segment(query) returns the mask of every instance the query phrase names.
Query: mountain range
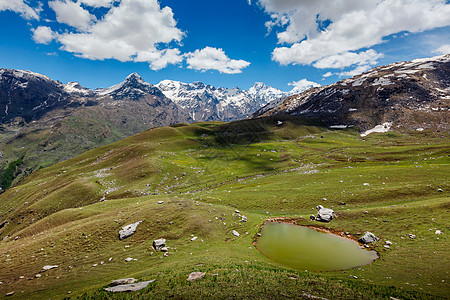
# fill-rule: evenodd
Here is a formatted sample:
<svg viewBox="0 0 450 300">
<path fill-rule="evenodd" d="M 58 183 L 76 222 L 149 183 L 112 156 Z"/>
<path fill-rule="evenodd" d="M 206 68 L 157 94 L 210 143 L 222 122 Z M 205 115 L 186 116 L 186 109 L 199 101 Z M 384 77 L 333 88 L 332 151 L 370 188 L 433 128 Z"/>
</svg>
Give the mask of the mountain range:
<svg viewBox="0 0 450 300">
<path fill-rule="evenodd" d="M 188 123 L 206 121 L 227 121 L 268 116 L 287 115 L 317 120 L 327 126 L 336 128 L 355 127 L 364 132 L 395 130 L 447 130 L 450 106 L 450 54 L 431 58 L 396 63 L 378 67 L 360 75 L 325 86 L 317 87 L 301 92 L 295 88 L 290 92 L 284 92 L 261 83 L 255 83 L 249 90 L 216 87 L 199 82 L 185 83 L 166 79 L 155 85 L 146 82 L 136 73 L 130 74 L 124 81 L 109 88 L 88 89 L 75 82 L 64 84 L 37 73 L 8 69 L 0 69 L 0 175 L 20 162 L 20 166 L 10 178 L 19 178 L 39 168 L 67 159 L 91 149 L 110 143 L 150 128 L 178 123 Z"/>
<path fill-rule="evenodd" d="M 245 118 L 269 102 L 280 98 L 284 98 L 292 94 L 294 90 L 290 92 L 285 92 L 266 85 L 260 82 L 255 83 L 249 90 L 242 90 L 237 87 L 229 89 L 229 88 L 216 87 L 199 82 L 194 82 L 189 84 L 177 81 L 165 80 L 156 85 L 164 94 L 167 97 L 183 108 L 187 110 L 194 121 L 210 121 L 214 120 L 231 121 Z"/>
<path fill-rule="evenodd" d="M 255 84 L 248 92 L 238 89 L 218 88 L 198 82 L 188 84 L 167 80 L 155 85 L 146 82 L 136 73 L 130 74 L 124 81 L 109 88 L 97 89 L 88 89 L 75 82 L 64 84 L 37 73 L 10 69 L 0 69 L 0 173 L 23 156 L 24 160 L 18 170 L 17 178 L 34 170 L 74 156 L 99 146 L 105 145 L 149 128 L 179 123 L 191 123 L 195 121 L 228 121 L 244 118 L 276 97 L 285 97 L 285 93 L 260 83 Z"/>
</svg>

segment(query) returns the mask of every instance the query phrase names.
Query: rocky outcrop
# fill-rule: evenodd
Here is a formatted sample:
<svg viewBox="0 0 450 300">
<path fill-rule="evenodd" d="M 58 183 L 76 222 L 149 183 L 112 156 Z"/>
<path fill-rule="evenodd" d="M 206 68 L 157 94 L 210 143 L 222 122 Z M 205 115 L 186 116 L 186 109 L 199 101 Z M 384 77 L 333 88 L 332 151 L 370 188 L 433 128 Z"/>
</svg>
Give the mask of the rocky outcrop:
<svg viewBox="0 0 450 300">
<path fill-rule="evenodd" d="M 144 221 L 138 221 L 138 222 L 124 226 L 119 232 L 119 239 L 122 240 L 134 234 L 136 230 L 138 225 L 142 223 Z"/>
<path fill-rule="evenodd" d="M 206 273 L 200 272 L 193 272 L 191 273 L 190 273 L 187 279 L 187 281 L 194 281 L 200 279 L 204 277 Z"/>
<path fill-rule="evenodd" d="M 156 251 L 160 250 L 165 247 L 166 241 L 166 240 L 162 238 L 160 239 L 154 240 L 153 243 L 153 247 Z"/>
<path fill-rule="evenodd" d="M 111 281 L 109 285 L 111 287 L 120 285 L 131 284 L 136 283 L 137 280 L 134 278 L 127 278 L 123 279 L 120 279 Z"/>
<path fill-rule="evenodd" d="M 359 239 L 358 240 L 359 242 L 365 244 L 377 242 L 380 239 L 372 233 L 371 232 L 367 232 Z"/>
<path fill-rule="evenodd" d="M 146 281 L 138 283 L 127 284 L 114 286 L 113 287 L 105 288 L 104 290 L 108 292 L 125 292 L 138 291 L 147 287 L 149 283 L 156 281 L 154 280 L 149 280 L 151 281 Z"/>
<path fill-rule="evenodd" d="M 318 213 L 315 219 L 318 221 L 325 222 L 330 222 L 334 217 L 334 212 L 332 209 L 326 208 L 325 208 L 321 205 L 320 205 L 316 207 L 318 209 Z"/>
</svg>

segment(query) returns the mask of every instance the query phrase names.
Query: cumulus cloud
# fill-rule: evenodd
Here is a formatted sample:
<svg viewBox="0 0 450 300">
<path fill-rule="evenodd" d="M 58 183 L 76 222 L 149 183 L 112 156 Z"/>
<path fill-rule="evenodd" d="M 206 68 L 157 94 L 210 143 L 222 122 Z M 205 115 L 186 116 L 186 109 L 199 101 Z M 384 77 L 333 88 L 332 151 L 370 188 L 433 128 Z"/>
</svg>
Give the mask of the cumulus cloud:
<svg viewBox="0 0 450 300">
<path fill-rule="evenodd" d="M 50 27 L 40 26 L 31 30 L 33 39 L 36 43 L 47 44 L 54 40 L 61 44 L 60 50 L 70 52 L 79 57 L 94 60 L 114 59 L 123 62 L 147 62 L 152 70 L 156 71 L 166 67 L 171 64 L 179 64 L 186 60 L 188 68 L 202 71 L 213 70 L 229 74 L 241 73 L 243 69 L 249 66 L 249 62 L 242 60 L 231 59 L 220 49 L 209 47 L 184 54 L 178 48 L 181 44 L 181 40 L 185 37 L 185 33 L 178 28 L 172 9 L 168 7 L 161 7 L 160 0 L 52 0 L 47 4 L 55 12 L 56 22 L 71 26 L 54 32 Z M 9 9 L 25 12 L 27 7 L 22 0 L 8 0 L 8 6 L 0 0 L 0 10 Z M 107 9 L 98 10 L 99 6 Z"/>
<path fill-rule="evenodd" d="M 292 94 L 297 94 L 314 87 L 318 87 L 321 86 L 321 85 L 315 82 L 307 80 L 308 79 L 302 79 L 298 81 L 294 81 L 290 83 L 288 83 L 289 86 L 293 86 L 293 88 L 291 91 Z"/>
<path fill-rule="evenodd" d="M 4 0 L 0 1 L 0 11 L 9 10 L 13 11 L 20 14 L 23 18 L 28 19 L 39 19 L 39 14 L 40 8 L 32 8 L 28 5 L 22 0 Z"/>
<path fill-rule="evenodd" d="M 386 0 L 372 1 L 350 0 L 307 0 L 303 1 L 291 0 L 259 0 L 260 4 L 272 19 L 267 25 L 269 30 L 274 26 L 280 29 L 277 35 L 279 42 L 289 44 L 289 46 L 277 47 L 272 54 L 272 59 L 283 65 L 294 64 L 310 64 L 326 57 L 366 48 L 381 43 L 386 36 L 403 31 L 412 32 L 419 32 L 431 29 L 450 25 L 450 4 L 445 0 Z"/>
<path fill-rule="evenodd" d="M 34 41 L 37 43 L 42 44 L 49 44 L 56 36 L 54 32 L 49 27 L 45 26 L 40 26 L 35 29 L 32 29 L 33 36 L 32 36 Z"/>
<path fill-rule="evenodd" d="M 332 76 L 335 75 L 331 72 L 328 72 L 322 75 L 323 78 L 327 78 Z"/>
<path fill-rule="evenodd" d="M 73 27 L 82 31 L 87 30 L 96 20 L 96 16 L 92 15 L 85 9 L 81 7 L 80 3 L 76 3 L 69 0 L 57 0 L 49 2 L 49 6 L 55 11 L 57 20 L 59 23 L 63 23 Z"/>
<path fill-rule="evenodd" d="M 222 49 L 219 49 L 210 47 L 206 47 L 203 49 L 194 51 L 193 53 L 187 53 L 187 60 L 188 68 L 198 70 L 204 71 L 209 70 L 216 70 L 221 73 L 232 74 L 241 73 L 243 69 L 249 66 L 251 63 L 244 60 L 240 60 L 230 59 L 225 53 Z"/>
<path fill-rule="evenodd" d="M 158 0 L 123 0 L 118 6 L 112 7 L 102 19 L 90 25 L 85 32 L 71 32 L 60 34 L 57 40 L 63 45 L 62 49 L 88 59 L 115 59 L 121 61 L 144 61 L 149 62 L 151 68 L 157 70 L 171 63 L 177 63 L 183 60 L 178 49 L 169 49 L 166 45 L 172 42 L 180 42 L 184 34 L 177 26 L 171 8 L 167 7 L 161 8 Z"/>
<path fill-rule="evenodd" d="M 445 44 L 441 46 L 433 51 L 433 53 L 442 54 L 450 54 L 450 44 Z"/>
<path fill-rule="evenodd" d="M 338 54 L 325 57 L 320 59 L 313 64 L 313 66 L 320 69 L 331 68 L 342 68 L 351 66 L 355 64 L 362 65 L 371 65 L 376 63 L 379 58 L 383 57 L 383 55 L 374 50 L 370 49 L 363 52 L 358 53 L 352 52 L 346 52 L 342 54 Z"/>
<path fill-rule="evenodd" d="M 360 74 L 367 71 L 371 68 L 369 65 L 360 65 L 362 66 L 357 66 L 355 69 L 348 71 L 338 73 L 339 76 L 342 77 L 352 77 Z"/>
<path fill-rule="evenodd" d="M 150 62 L 150 69 L 157 71 L 166 67 L 170 64 L 174 64 L 181 63 L 184 58 L 182 54 L 181 56 L 180 50 L 175 48 L 176 49 L 166 49 L 159 51 L 159 50 L 140 52 L 135 59 L 135 61 L 140 62 Z"/>
</svg>

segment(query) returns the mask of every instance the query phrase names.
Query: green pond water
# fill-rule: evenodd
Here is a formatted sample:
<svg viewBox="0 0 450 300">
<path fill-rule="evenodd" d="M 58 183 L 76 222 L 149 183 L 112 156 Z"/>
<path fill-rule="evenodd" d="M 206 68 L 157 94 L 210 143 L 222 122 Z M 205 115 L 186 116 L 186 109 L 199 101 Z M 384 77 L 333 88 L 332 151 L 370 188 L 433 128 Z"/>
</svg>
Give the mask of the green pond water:
<svg viewBox="0 0 450 300">
<path fill-rule="evenodd" d="M 278 263 L 298 269 L 316 271 L 327 271 L 347 269 L 368 264 L 374 261 L 378 256 L 375 251 L 369 251 L 363 248 L 355 241 L 337 236 L 332 234 L 321 232 L 310 228 L 280 223 L 268 223 L 263 228 L 261 233 L 262 235 L 257 241 L 257 247 L 259 251 L 269 258 Z"/>
</svg>

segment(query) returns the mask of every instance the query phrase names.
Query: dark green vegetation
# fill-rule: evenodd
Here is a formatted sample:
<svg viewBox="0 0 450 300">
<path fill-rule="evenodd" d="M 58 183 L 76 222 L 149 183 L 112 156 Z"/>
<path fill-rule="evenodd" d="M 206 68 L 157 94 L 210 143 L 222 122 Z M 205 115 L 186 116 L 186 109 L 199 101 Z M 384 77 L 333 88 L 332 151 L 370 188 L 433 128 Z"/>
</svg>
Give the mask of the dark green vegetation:
<svg viewBox="0 0 450 300">
<path fill-rule="evenodd" d="M 16 173 L 17 169 L 23 162 L 24 155 L 18 159 L 9 163 L 8 166 L 1 176 L 0 184 L 0 188 L 4 189 L 2 190 L 8 189 L 11 185 L 11 184 L 14 179 L 18 174 Z"/>
<path fill-rule="evenodd" d="M 447 297 L 449 293 L 449 209 L 450 145 L 448 133 L 432 131 L 376 134 L 361 139 L 356 130 L 332 130 L 297 119 L 276 117 L 230 123 L 211 122 L 155 128 L 37 171 L 0 195 L 0 224 L 8 220 L 0 232 L 0 261 L 0 296 L 15 290 L 14 299 L 28 298 L 137 299 L 179 297 L 204 298 L 300 298 L 303 293 L 333 299 L 421 299 Z M 284 216 L 298 218 L 297 224 L 311 225 L 309 218 L 319 204 L 334 209 L 338 216 L 329 224 L 316 223 L 337 231 L 348 231 L 356 237 L 369 230 L 382 239 L 374 247 L 381 257 L 372 264 L 350 270 L 319 273 L 293 269 L 274 263 L 257 251 L 252 243 L 265 219 Z M 108 294 L 102 290 L 112 279 L 133 277 L 143 280 L 157 279 L 147 289 L 131 294 Z M 117 238 L 120 227 L 143 219 L 134 235 L 122 241 Z M 152 240 L 160 237 L 166 238 L 170 253 L 167 258 L 151 249 Z M 189 283 L 185 278 L 193 271 L 207 272 L 205 279 Z M 44 265 L 60 265 L 55 269 L 40 273 Z M 392 241 L 391 250 L 383 247 L 385 240 Z M 236 210 L 249 219 L 241 223 Z M 240 237 L 233 236 L 231 230 L 239 231 Z M 128 256 L 138 261 L 124 262 Z M 442 230 L 442 235 L 435 234 L 435 230 Z"/>
</svg>

